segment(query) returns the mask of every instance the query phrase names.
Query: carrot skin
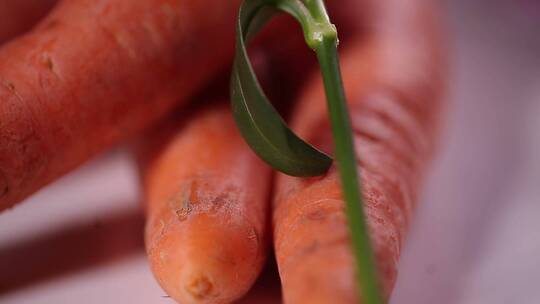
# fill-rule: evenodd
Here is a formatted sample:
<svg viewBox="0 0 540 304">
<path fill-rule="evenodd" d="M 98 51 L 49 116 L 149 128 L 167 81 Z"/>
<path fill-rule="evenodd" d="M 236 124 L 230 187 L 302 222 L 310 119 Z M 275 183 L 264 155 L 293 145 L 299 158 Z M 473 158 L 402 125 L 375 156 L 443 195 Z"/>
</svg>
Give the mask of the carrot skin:
<svg viewBox="0 0 540 304">
<path fill-rule="evenodd" d="M 395 282 L 400 250 L 428 161 L 433 153 L 442 98 L 444 92 L 445 64 L 432 7 L 428 1 L 397 1 L 367 1 L 362 4 L 369 13 L 364 25 L 365 31 L 354 35 L 344 51 L 340 60 L 355 142 L 367 220 L 375 254 L 380 282 L 385 298 L 389 297 Z M 355 276 L 339 177 L 334 166 L 325 176 L 306 179 L 292 177 L 281 174 L 277 175 L 273 211 L 274 244 L 283 290 L 285 303 L 357 303 L 361 297 L 355 287 Z M 307 86 L 293 116 L 293 128 L 303 138 L 331 154 L 333 147 L 322 82 L 316 77 Z"/>
<path fill-rule="evenodd" d="M 146 154 L 142 172 L 147 206 L 147 220 L 145 234 L 146 247 L 152 270 L 159 283 L 169 295 L 180 303 L 229 303 L 243 296 L 255 281 L 263 266 L 267 253 L 270 229 L 269 218 L 269 188 L 271 180 L 271 170 L 257 158 L 244 142 L 234 124 L 230 111 L 224 106 L 212 106 L 192 116 L 184 125 L 173 122 L 167 127 L 160 128 L 154 139 L 144 143 Z"/>
<path fill-rule="evenodd" d="M 147 0 L 133 1 L 127 0 L 105 1 L 70 0 L 60 2 L 50 14 L 34 30 L 0 49 L 0 176 L 4 176 L 7 190 L 0 198 L 0 210 L 11 206 L 112 144 L 135 133 L 161 117 L 179 102 L 183 102 L 229 61 L 232 56 L 234 39 L 234 24 L 239 1 L 155 1 Z"/>
<path fill-rule="evenodd" d="M 182 303 L 228 303 L 240 298 L 254 282 L 266 257 L 270 239 L 269 190 L 272 178 L 271 169 L 254 155 L 239 134 L 229 109 L 219 105 L 211 105 L 203 111 L 198 111 L 189 119 L 172 119 L 156 129 L 143 141 L 140 154 L 143 180 L 147 206 L 146 245 L 151 267 L 159 283 L 173 298 Z M 289 100 L 301 84 L 301 70 L 312 67 L 309 50 L 304 44 L 303 35 L 292 19 L 279 18 L 265 29 L 250 48 L 250 56 L 263 87 L 270 88 L 270 93 L 279 93 L 271 98 L 283 103 Z M 280 37 L 286 30 L 289 38 L 285 43 L 280 43 Z M 219 87 L 206 90 L 211 95 L 220 92 Z M 182 118 L 191 113 L 179 113 Z M 207 96 L 196 100 L 204 101 Z"/>
</svg>

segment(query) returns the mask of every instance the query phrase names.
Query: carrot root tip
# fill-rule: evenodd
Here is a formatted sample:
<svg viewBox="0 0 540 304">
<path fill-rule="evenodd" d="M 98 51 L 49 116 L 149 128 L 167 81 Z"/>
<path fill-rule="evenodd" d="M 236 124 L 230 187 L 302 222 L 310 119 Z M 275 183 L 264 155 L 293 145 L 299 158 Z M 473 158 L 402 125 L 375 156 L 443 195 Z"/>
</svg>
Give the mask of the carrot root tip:
<svg viewBox="0 0 540 304">
<path fill-rule="evenodd" d="M 191 280 L 185 285 L 185 289 L 194 299 L 199 300 L 204 300 L 212 297 L 214 290 L 214 285 L 212 281 L 206 276 L 202 275 L 195 278 Z"/>
</svg>

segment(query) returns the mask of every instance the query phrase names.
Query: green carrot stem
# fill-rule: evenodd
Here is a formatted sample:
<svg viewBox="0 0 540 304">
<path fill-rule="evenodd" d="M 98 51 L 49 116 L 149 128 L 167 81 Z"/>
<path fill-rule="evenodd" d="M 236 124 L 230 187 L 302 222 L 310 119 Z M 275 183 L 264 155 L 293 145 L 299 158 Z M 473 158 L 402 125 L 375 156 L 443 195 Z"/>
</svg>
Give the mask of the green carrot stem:
<svg viewBox="0 0 540 304">
<path fill-rule="evenodd" d="M 320 66 L 327 100 L 335 147 L 335 155 L 345 202 L 353 255 L 355 259 L 358 290 L 361 291 L 363 304 L 382 304 L 383 300 L 379 288 L 375 263 L 363 206 L 352 132 L 340 71 L 337 48 L 337 32 L 335 27 L 330 21 L 322 0 L 245 0 L 240 12 L 237 42 L 237 53 L 231 81 L 231 93 L 234 117 L 243 136 L 258 155 L 273 167 L 283 172 L 299 176 L 309 176 L 320 173 L 328 168 L 330 158 L 320 152 L 299 138 L 285 125 L 260 88 L 248 59 L 243 39 L 249 27 L 248 36 L 254 35 L 271 15 L 265 14 L 263 8 L 273 7 L 292 15 L 301 24 L 306 42 L 316 53 Z"/>
<path fill-rule="evenodd" d="M 349 115 L 341 78 L 335 36 L 324 36 L 323 40 L 315 49 L 320 66 L 326 94 L 335 148 L 335 156 L 340 177 L 346 206 L 346 210 L 353 254 L 355 256 L 358 287 L 362 292 L 363 302 L 370 304 L 376 304 L 383 303 L 378 286 L 377 276 L 368 229 L 363 208 L 363 202 L 358 175 L 355 152 Z"/>
<path fill-rule="evenodd" d="M 352 132 L 339 64 L 337 31 L 335 27 L 330 21 L 323 0 L 304 0 L 305 7 L 296 1 L 283 0 L 281 5 L 282 9 L 296 17 L 303 27 L 306 43 L 316 52 L 323 80 L 333 134 L 335 149 L 335 156 L 342 186 L 343 193 L 346 205 L 346 211 L 352 248 L 356 263 L 357 285 L 362 294 L 363 301 L 367 304 L 382 304 L 383 300 L 379 289 L 375 264 L 364 210 L 358 173 Z"/>
</svg>

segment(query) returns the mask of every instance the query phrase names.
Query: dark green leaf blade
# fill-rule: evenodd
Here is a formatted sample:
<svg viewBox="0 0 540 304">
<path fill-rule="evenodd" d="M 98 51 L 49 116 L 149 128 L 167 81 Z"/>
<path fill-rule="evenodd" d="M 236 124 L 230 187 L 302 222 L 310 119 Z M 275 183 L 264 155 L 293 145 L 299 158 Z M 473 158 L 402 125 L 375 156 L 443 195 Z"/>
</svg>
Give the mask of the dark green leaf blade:
<svg viewBox="0 0 540 304">
<path fill-rule="evenodd" d="M 269 18 L 275 12 L 268 9 L 269 0 L 245 1 L 241 8 L 237 26 L 236 54 L 231 79 L 231 98 L 232 110 L 235 121 L 244 138 L 257 155 L 274 168 L 289 175 L 298 176 L 313 176 L 320 175 L 326 172 L 332 163 L 332 159 L 301 139 L 291 131 L 265 95 L 256 77 L 248 57 L 245 42 L 247 35 L 252 36 Z"/>
</svg>

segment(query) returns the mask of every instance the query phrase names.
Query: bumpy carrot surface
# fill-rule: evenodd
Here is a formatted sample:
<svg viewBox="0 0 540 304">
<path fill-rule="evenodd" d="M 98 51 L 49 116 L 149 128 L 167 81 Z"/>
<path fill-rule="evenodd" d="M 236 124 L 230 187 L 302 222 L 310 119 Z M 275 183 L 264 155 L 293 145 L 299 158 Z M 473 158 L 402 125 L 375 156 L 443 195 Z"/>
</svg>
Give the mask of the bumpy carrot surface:
<svg viewBox="0 0 540 304">
<path fill-rule="evenodd" d="M 437 27 L 430 5 L 425 1 L 390 1 L 368 1 L 363 4 L 368 12 L 365 26 L 367 30 L 342 54 L 341 63 L 345 89 L 348 101 L 362 181 L 365 208 L 382 288 L 386 297 L 390 294 L 396 278 L 399 255 L 411 213 L 414 207 L 424 170 L 432 153 L 444 84 L 445 73 L 443 55 L 439 48 Z M 337 169 L 332 168 L 325 176 L 307 179 L 296 178 L 280 174 L 277 178 L 273 214 L 274 242 L 280 275 L 282 280 L 285 303 L 358 303 L 359 295 L 355 289 L 353 260 L 349 243 L 347 225 Z M 302 138 L 331 153 L 333 144 L 325 103 L 325 97 L 321 81 L 317 77 L 307 87 L 293 118 L 293 127 Z"/>
<path fill-rule="evenodd" d="M 0 44 L 1 44 L 31 29 L 39 20 L 45 16 L 47 12 L 51 9 L 56 2 L 56 0 L 4 0 L 0 2 Z"/>
<path fill-rule="evenodd" d="M 224 106 L 213 106 L 195 114 L 187 121 L 179 120 L 157 130 L 150 141 L 145 143 L 143 172 L 147 206 L 146 247 L 153 273 L 166 292 L 180 303 L 230 303 L 245 294 L 254 282 L 261 270 L 267 254 L 270 230 L 269 217 L 269 188 L 271 180 L 271 170 L 258 159 L 243 141 L 234 123 L 229 109 Z"/>
<path fill-rule="evenodd" d="M 232 57 L 234 38 L 234 27 L 239 1 L 165 0 L 63 0 L 34 30 L 0 49 L 0 210 L 9 207 L 105 148 L 156 120 L 172 108 L 177 101 L 184 101 Z"/>
</svg>

